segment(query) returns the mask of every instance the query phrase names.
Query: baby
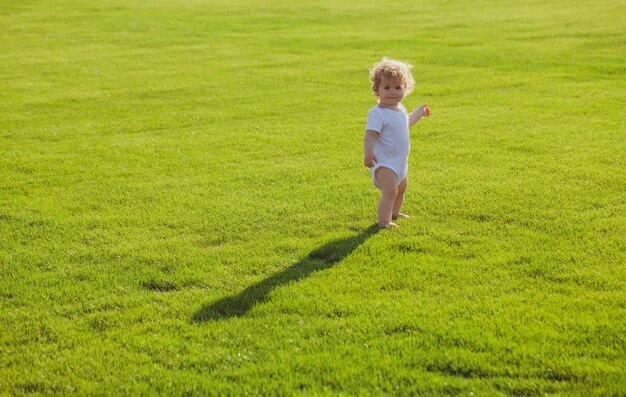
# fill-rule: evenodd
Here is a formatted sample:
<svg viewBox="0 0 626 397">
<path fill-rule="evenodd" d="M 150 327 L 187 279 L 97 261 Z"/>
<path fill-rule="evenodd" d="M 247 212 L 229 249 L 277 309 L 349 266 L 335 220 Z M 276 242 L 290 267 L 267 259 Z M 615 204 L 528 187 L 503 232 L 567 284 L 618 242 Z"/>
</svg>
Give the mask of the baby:
<svg viewBox="0 0 626 397">
<path fill-rule="evenodd" d="M 416 124 L 421 117 L 430 115 L 427 105 L 422 105 L 409 114 L 401 103 L 402 99 L 411 92 L 414 87 L 415 83 L 410 71 L 411 65 L 401 62 L 383 58 L 370 73 L 373 94 L 378 97 L 378 104 L 369 111 L 367 118 L 366 131 L 364 139 L 364 165 L 370 169 L 375 186 L 381 190 L 382 196 L 378 205 L 378 227 L 383 228 L 394 228 L 398 226 L 392 221 L 399 218 L 410 218 L 400 212 L 408 182 L 408 158 L 410 150 L 409 128 Z"/>
</svg>

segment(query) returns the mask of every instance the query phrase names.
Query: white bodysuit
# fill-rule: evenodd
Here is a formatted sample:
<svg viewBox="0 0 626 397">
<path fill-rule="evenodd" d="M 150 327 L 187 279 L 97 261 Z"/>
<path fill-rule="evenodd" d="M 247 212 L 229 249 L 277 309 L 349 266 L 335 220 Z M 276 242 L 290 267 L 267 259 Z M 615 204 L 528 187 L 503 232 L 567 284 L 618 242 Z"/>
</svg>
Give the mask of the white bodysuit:
<svg viewBox="0 0 626 397">
<path fill-rule="evenodd" d="M 408 158 L 410 150 L 409 117 L 407 112 L 403 105 L 399 102 L 397 111 L 380 107 L 376 105 L 369 112 L 367 118 L 366 130 L 370 130 L 379 132 L 379 136 L 374 145 L 374 152 L 377 162 L 370 169 L 375 186 L 380 188 L 376 182 L 375 175 L 376 170 L 380 167 L 385 167 L 391 169 L 396 173 L 398 180 L 398 185 L 402 182 L 407 175 L 408 169 Z"/>
</svg>

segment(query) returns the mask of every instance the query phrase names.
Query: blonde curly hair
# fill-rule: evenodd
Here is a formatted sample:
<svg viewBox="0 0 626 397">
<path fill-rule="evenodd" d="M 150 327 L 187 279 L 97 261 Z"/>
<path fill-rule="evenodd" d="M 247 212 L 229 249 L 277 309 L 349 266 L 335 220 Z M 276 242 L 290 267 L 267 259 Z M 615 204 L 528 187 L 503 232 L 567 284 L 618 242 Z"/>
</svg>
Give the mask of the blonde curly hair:
<svg viewBox="0 0 626 397">
<path fill-rule="evenodd" d="M 404 62 L 389 59 L 385 57 L 381 61 L 374 65 L 374 67 L 370 72 L 370 80 L 372 84 L 372 90 L 374 95 L 377 96 L 378 89 L 382 78 L 393 79 L 399 78 L 405 89 L 405 96 L 411 93 L 415 85 L 415 81 L 411 73 L 412 65 Z"/>
</svg>

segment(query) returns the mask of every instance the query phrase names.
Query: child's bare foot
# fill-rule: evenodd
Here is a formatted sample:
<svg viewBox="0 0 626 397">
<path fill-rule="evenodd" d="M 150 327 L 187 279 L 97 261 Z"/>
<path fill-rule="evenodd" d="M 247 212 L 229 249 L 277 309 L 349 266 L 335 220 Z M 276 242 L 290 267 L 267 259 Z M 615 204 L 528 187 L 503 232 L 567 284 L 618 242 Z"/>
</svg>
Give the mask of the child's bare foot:
<svg viewBox="0 0 626 397">
<path fill-rule="evenodd" d="M 390 228 L 397 228 L 398 226 L 398 225 L 392 222 L 388 222 L 390 223 L 382 224 L 378 224 L 379 228 L 383 229 Z"/>
<path fill-rule="evenodd" d="M 392 220 L 401 219 L 410 219 L 410 216 L 402 213 L 398 213 L 400 214 L 394 215 L 392 216 Z"/>
</svg>

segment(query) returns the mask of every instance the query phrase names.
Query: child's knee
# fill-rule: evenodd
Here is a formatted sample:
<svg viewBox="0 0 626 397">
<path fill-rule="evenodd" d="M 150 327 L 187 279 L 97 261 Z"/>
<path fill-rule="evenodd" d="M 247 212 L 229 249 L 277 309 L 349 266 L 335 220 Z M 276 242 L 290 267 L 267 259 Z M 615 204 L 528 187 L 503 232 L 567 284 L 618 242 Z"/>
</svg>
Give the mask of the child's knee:
<svg viewBox="0 0 626 397">
<path fill-rule="evenodd" d="M 398 192 L 399 192 L 397 187 L 387 187 L 382 189 L 381 189 L 383 197 L 390 199 L 394 199 L 397 196 Z"/>
</svg>

